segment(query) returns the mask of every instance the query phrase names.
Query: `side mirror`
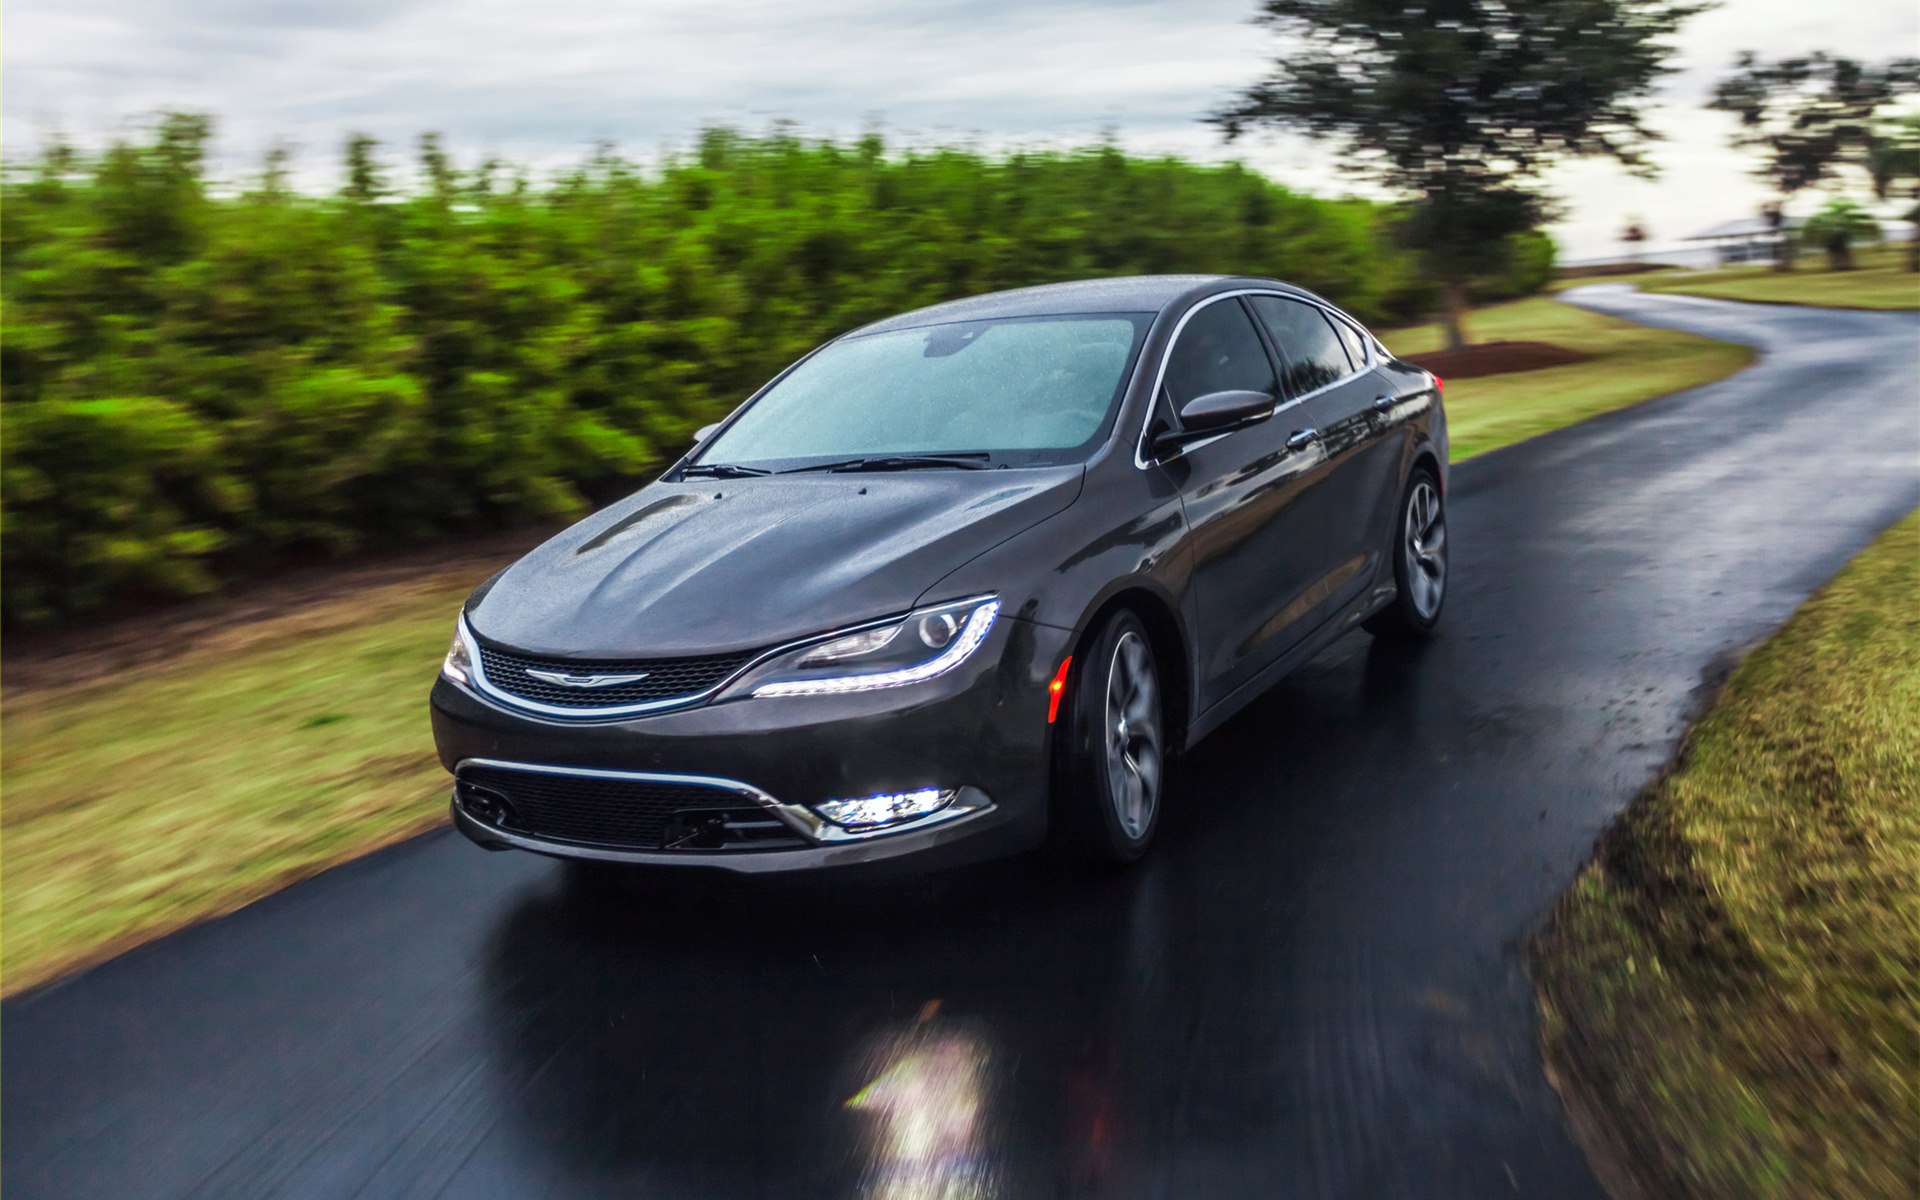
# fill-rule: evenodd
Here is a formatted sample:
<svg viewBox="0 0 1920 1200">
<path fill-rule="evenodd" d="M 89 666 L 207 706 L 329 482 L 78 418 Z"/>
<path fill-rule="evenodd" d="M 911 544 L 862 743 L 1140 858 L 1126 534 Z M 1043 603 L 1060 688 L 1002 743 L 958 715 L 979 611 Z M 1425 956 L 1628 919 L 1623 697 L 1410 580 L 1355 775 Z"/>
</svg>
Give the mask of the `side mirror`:
<svg viewBox="0 0 1920 1200">
<path fill-rule="evenodd" d="M 713 434 L 717 432 L 723 422 L 714 422 L 702 427 L 695 432 L 693 441 L 696 446 L 705 443 Z"/>
<path fill-rule="evenodd" d="M 1229 390 L 1202 395 L 1186 403 L 1179 411 L 1182 430 L 1164 432 L 1155 438 L 1153 446 L 1156 453 L 1266 420 L 1272 415 L 1276 405 L 1275 396 L 1265 392 L 1246 390 Z"/>
</svg>

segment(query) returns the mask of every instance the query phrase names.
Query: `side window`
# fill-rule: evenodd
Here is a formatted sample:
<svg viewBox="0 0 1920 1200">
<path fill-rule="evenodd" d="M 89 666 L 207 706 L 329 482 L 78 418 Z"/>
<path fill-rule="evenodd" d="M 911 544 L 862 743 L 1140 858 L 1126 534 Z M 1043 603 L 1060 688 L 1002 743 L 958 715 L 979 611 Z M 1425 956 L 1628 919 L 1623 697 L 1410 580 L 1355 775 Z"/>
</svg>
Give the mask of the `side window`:
<svg viewBox="0 0 1920 1200">
<path fill-rule="evenodd" d="M 1345 348 L 1355 370 L 1365 367 L 1368 357 L 1366 345 L 1366 335 L 1351 323 L 1337 316 L 1332 316 L 1332 322 L 1336 332 Z"/>
<path fill-rule="evenodd" d="M 1276 296 L 1255 296 L 1252 303 L 1285 358 L 1285 375 L 1289 393 L 1296 396 L 1312 391 L 1351 374 L 1354 369 L 1333 327 L 1317 307 L 1300 302 Z"/>
<path fill-rule="evenodd" d="M 1243 307 L 1232 298 L 1207 305 L 1192 317 L 1181 332 L 1169 358 L 1165 382 L 1176 412 L 1182 405 L 1199 396 L 1225 390 L 1250 390 L 1279 395 L 1272 363 Z"/>
</svg>

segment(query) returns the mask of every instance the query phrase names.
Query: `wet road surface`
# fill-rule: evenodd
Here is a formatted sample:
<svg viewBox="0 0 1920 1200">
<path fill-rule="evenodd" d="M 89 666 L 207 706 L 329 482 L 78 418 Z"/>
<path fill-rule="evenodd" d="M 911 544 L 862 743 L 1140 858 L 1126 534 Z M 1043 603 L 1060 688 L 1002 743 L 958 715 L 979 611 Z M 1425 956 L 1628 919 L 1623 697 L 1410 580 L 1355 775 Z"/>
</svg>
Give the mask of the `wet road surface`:
<svg viewBox="0 0 1920 1200">
<path fill-rule="evenodd" d="M 1920 316 L 1726 305 L 1595 287 L 1578 296 L 1591 306 L 1764 346 L 1750 372 L 1463 464 L 1451 495 L 1455 574 L 1442 636 L 1415 653 L 1352 636 L 1217 733 L 1189 760 L 1154 854 L 1132 872 L 1087 878 L 1026 862 L 882 887 L 673 883 L 612 891 L 568 885 L 559 866 L 528 855 L 487 855 L 445 832 L 394 848 L 5 1006 L 3 1178 L 10 1197 L 614 1197 L 1587 1197 L 1599 1195 L 1539 1069 L 1523 944 L 1610 817 L 1653 775 L 1725 666 L 1920 496 Z"/>
</svg>

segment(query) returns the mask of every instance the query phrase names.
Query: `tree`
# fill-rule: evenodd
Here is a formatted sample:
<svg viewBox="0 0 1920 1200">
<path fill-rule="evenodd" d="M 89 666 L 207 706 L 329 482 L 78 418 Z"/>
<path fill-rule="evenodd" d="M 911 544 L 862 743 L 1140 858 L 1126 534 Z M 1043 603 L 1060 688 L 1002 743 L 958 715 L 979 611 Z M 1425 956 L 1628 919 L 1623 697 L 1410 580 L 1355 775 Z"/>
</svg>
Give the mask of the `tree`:
<svg viewBox="0 0 1920 1200">
<path fill-rule="evenodd" d="M 1827 183 L 1850 168 L 1870 173 L 1876 115 L 1893 102 L 1920 89 L 1920 60 L 1903 58 L 1876 65 L 1821 52 L 1767 62 L 1749 50 L 1738 55 L 1733 73 L 1718 83 L 1709 107 L 1734 114 L 1740 122 L 1731 139 L 1735 147 L 1760 151 L 1763 160 L 1756 173 L 1780 194 L 1783 205 L 1803 190 Z M 1792 237 L 1785 237 L 1775 269 L 1792 270 Z"/>
<path fill-rule="evenodd" d="M 1878 222 L 1860 205 L 1844 197 L 1834 197 L 1802 227 L 1801 234 L 1808 244 L 1817 246 L 1825 252 L 1830 270 L 1837 271 L 1853 270 L 1854 264 L 1852 249 L 1853 244 L 1877 241 L 1880 233 Z"/>
<path fill-rule="evenodd" d="M 1901 216 L 1914 226 L 1906 243 L 1906 266 L 1909 271 L 1920 272 L 1920 114 L 1909 114 L 1878 124 L 1874 130 L 1868 156 L 1868 169 L 1877 198 L 1886 201 L 1904 186 L 1914 204 Z"/>
<path fill-rule="evenodd" d="M 420 168 L 431 196 L 436 203 L 443 207 L 451 203 L 458 185 L 457 174 L 437 132 L 428 132 L 419 137 Z"/>
<path fill-rule="evenodd" d="M 387 194 L 386 171 L 377 158 L 378 140 L 362 132 L 349 135 L 345 148 L 346 180 L 343 193 L 355 203 L 364 204 L 375 202 Z"/>
<path fill-rule="evenodd" d="M 1498 268 L 1509 235 L 1543 224 L 1554 212 L 1539 179 L 1554 164 L 1573 157 L 1609 156 L 1641 175 L 1653 174 L 1644 148 L 1657 137 L 1643 122 L 1640 107 L 1666 69 L 1671 49 L 1665 40 L 1684 20 L 1710 5 L 1679 0 L 1442 0 L 1390 3 L 1378 0 L 1264 0 L 1257 21 L 1284 41 L 1270 74 L 1209 118 L 1231 139 L 1254 127 L 1269 126 L 1333 140 L 1347 151 L 1343 167 L 1412 201 L 1403 234 L 1443 284 L 1449 345 L 1463 345 L 1466 287 L 1473 278 Z"/>
</svg>

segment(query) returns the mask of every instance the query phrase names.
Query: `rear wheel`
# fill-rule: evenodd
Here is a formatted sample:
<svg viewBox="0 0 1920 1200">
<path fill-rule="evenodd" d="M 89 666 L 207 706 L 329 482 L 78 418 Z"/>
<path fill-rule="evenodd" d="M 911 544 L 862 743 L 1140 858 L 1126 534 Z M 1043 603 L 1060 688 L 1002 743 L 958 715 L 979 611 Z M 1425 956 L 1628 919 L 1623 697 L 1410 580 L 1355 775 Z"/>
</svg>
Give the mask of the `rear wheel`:
<svg viewBox="0 0 1920 1200">
<path fill-rule="evenodd" d="M 1443 500 L 1437 476 L 1427 466 L 1419 466 L 1411 475 L 1399 509 L 1392 552 L 1397 595 L 1388 607 L 1367 620 L 1365 627 L 1380 637 L 1425 637 L 1436 627 L 1444 605 L 1448 575 L 1448 541 Z"/>
<path fill-rule="evenodd" d="M 1079 856 L 1099 863 L 1120 864 L 1136 861 L 1148 847 L 1157 828 L 1165 779 L 1165 727 L 1158 667 L 1144 626 L 1130 610 L 1113 613 L 1085 653 L 1069 699 L 1068 740 L 1056 786 L 1056 808 L 1070 847 Z"/>
</svg>

